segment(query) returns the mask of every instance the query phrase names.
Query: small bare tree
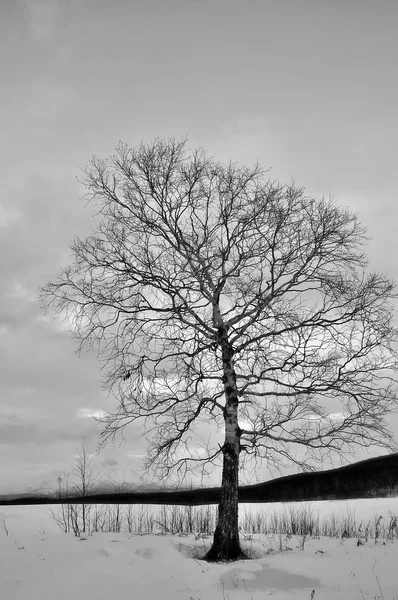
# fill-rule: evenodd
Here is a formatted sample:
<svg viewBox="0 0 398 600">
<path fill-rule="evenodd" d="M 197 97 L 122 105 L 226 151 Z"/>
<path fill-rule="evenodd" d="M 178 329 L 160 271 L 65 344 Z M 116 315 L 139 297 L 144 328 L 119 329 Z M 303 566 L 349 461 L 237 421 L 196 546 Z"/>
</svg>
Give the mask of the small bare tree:
<svg viewBox="0 0 398 600">
<path fill-rule="evenodd" d="M 6 521 L 5 515 L 4 513 L 0 513 L 0 524 L 8 537 L 9 533 Z"/>
<path fill-rule="evenodd" d="M 77 457 L 73 472 L 76 478 L 77 484 L 77 490 L 83 499 L 93 491 L 94 482 L 96 478 L 93 473 L 92 466 L 92 460 L 89 452 L 86 446 L 85 440 L 83 440 L 80 447 L 77 451 Z M 81 533 L 90 533 L 90 517 L 92 506 L 83 503 L 80 508 Z"/>
<path fill-rule="evenodd" d="M 42 290 L 45 306 L 53 305 L 57 313 L 69 320 L 72 335 L 79 341 L 79 349 L 96 349 L 106 363 L 105 387 L 112 389 L 120 401 L 117 409 L 102 420 L 102 444 L 136 419 L 143 422 L 149 438 L 148 465 L 163 476 L 201 466 L 204 472 L 222 459 L 222 492 L 213 544 L 207 560 L 230 560 L 242 557 L 238 529 L 238 489 L 239 457 L 265 459 L 269 465 L 288 459 L 303 468 L 312 468 L 321 457 L 341 456 L 357 446 L 377 445 L 391 450 L 397 448 L 384 418 L 398 405 L 396 388 L 397 356 L 393 346 L 398 337 L 392 323 L 393 282 L 379 274 L 367 274 L 363 247 L 366 233 L 353 214 L 332 202 L 306 197 L 302 189 L 268 180 L 258 165 L 251 168 L 218 163 L 201 149 L 188 153 L 185 142 L 157 140 L 134 150 L 120 144 L 114 157 L 104 160 L 94 158 L 84 172 L 88 199 L 98 204 L 101 220 L 95 232 L 85 240 L 75 239 L 71 247 L 76 260 Z M 208 442 L 199 451 L 194 437 L 205 424 L 209 432 Z M 225 429 L 224 443 L 218 444 L 211 421 Z"/>
<path fill-rule="evenodd" d="M 55 523 L 66 533 L 70 533 L 71 529 L 71 507 L 69 503 L 64 503 L 56 510 L 50 510 L 50 515 Z M 69 491 L 69 485 L 70 473 L 64 471 L 63 477 L 59 475 L 57 479 L 58 487 L 58 498 L 67 500 L 70 494 Z"/>
<path fill-rule="evenodd" d="M 58 497 L 66 499 L 72 495 L 79 496 L 83 499 L 88 495 L 93 492 L 94 483 L 96 478 L 92 469 L 92 460 L 89 452 L 86 446 L 85 439 L 77 450 L 76 462 L 72 470 L 72 475 L 74 479 L 71 489 L 70 484 L 71 473 L 65 473 L 63 478 L 58 476 Z M 51 515 L 53 519 L 61 529 L 68 533 L 72 530 L 77 537 L 82 533 L 90 534 L 91 530 L 90 518 L 92 509 L 92 505 L 88 505 L 84 503 L 80 505 L 66 503 L 61 505 L 59 511 L 50 511 Z"/>
</svg>

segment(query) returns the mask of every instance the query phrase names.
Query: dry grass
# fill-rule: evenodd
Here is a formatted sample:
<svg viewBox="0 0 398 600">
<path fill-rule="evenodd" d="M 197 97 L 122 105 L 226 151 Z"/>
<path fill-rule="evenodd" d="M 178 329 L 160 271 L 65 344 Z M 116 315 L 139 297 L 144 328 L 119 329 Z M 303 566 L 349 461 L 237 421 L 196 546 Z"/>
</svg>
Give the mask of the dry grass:
<svg viewBox="0 0 398 600">
<path fill-rule="evenodd" d="M 366 522 L 357 520 L 353 510 L 347 510 L 346 515 L 337 515 L 333 513 L 327 518 L 321 519 L 318 512 L 309 504 L 303 503 L 301 507 L 285 505 L 282 511 L 267 511 L 255 508 L 241 511 L 239 523 L 242 536 L 248 538 L 254 534 L 281 536 L 300 536 L 303 550 L 307 539 L 322 536 L 334 538 L 358 538 L 358 546 L 364 541 L 372 540 L 376 543 L 391 541 L 398 537 L 398 516 L 391 513 L 387 517 L 375 513 L 373 519 Z M 91 505 L 86 507 L 85 519 L 86 523 L 86 534 L 101 532 L 148 534 L 152 533 L 181 535 L 188 534 L 211 536 L 214 531 L 216 523 L 216 506 L 134 505 Z M 80 535 L 82 531 L 81 505 L 64 505 L 49 513 L 63 531 Z"/>
</svg>

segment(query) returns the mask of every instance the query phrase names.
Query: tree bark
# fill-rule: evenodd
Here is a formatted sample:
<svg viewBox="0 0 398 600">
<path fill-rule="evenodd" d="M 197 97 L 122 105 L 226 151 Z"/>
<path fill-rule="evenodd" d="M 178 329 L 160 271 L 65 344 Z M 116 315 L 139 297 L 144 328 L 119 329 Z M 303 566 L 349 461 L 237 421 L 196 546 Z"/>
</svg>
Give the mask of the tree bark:
<svg viewBox="0 0 398 600">
<path fill-rule="evenodd" d="M 219 337 L 222 350 L 223 368 L 223 378 L 226 401 L 224 412 L 225 426 L 225 441 L 223 447 L 223 467 L 220 503 L 218 509 L 218 520 L 214 535 L 213 544 L 206 556 L 206 560 L 213 562 L 218 561 L 229 561 L 247 558 L 240 545 L 239 535 L 238 510 L 239 457 L 240 447 L 240 429 L 238 423 L 238 394 L 236 382 L 236 375 L 233 364 L 233 350 L 228 341 L 227 334 L 224 328 L 219 328 Z"/>
</svg>

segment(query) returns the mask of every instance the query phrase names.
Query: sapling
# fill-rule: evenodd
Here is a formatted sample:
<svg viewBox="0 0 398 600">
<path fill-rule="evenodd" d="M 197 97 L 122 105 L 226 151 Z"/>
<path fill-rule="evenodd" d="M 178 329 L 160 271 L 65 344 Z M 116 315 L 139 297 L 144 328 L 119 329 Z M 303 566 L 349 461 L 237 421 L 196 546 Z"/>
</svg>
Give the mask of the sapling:
<svg viewBox="0 0 398 600">
<path fill-rule="evenodd" d="M 383 517 L 381 516 L 380 515 L 375 523 L 375 544 L 377 544 L 380 537 L 381 530 L 382 526 L 382 523 Z"/>
<path fill-rule="evenodd" d="M 6 522 L 4 513 L 0 513 L 0 523 L 5 532 L 8 537 L 9 533 Z"/>
<path fill-rule="evenodd" d="M 387 539 L 393 541 L 394 537 L 394 532 L 397 537 L 398 531 L 398 517 L 396 516 L 390 515 L 390 521 L 388 531 Z"/>
</svg>

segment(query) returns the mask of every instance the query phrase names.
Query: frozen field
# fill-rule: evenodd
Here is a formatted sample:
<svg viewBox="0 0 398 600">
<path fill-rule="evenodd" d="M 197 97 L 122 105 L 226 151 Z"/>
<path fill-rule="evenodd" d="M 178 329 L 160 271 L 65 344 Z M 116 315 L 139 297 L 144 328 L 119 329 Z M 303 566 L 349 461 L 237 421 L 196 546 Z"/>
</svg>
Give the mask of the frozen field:
<svg viewBox="0 0 398 600">
<path fill-rule="evenodd" d="M 0 513 L 4 513 L 8 534 L 0 525 L 0 600 L 108 600 L 114 597 L 119 599 L 204 600 L 263 599 L 268 597 L 277 600 L 360 600 L 367 599 L 398 600 L 398 541 L 379 541 L 376 545 L 374 538 L 357 547 L 357 539 L 308 538 L 302 550 L 302 537 L 274 535 L 242 535 L 243 546 L 257 558 L 228 564 L 209 564 L 199 559 L 211 542 L 211 538 L 188 535 L 142 535 L 122 533 L 95 533 L 85 539 L 62 533 L 48 515 L 48 507 L 1 507 Z M 367 501 L 312 503 L 311 508 L 328 517 L 332 512 L 343 515 L 353 510 L 357 521 L 373 519 L 375 514 L 388 517 L 390 512 L 397 514 L 398 501 L 392 498 Z M 261 505 L 253 510 L 280 510 L 277 506 Z"/>
</svg>

